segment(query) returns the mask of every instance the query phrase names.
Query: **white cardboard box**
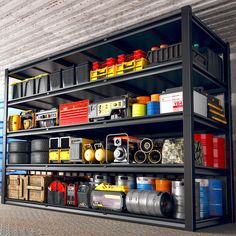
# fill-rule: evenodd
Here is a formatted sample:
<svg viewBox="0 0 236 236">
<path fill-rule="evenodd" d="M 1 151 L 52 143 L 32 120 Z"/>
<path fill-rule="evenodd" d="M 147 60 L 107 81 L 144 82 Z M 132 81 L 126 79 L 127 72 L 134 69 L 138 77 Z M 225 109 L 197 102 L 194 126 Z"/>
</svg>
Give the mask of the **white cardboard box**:
<svg viewBox="0 0 236 236">
<path fill-rule="evenodd" d="M 181 91 L 179 92 L 168 93 L 162 94 L 160 96 L 160 112 L 161 114 L 174 112 L 178 112 L 183 111 L 183 92 Z M 193 98 L 194 102 L 194 112 L 203 116 L 207 117 L 207 98 L 206 96 L 195 91 L 193 92 L 194 96 Z"/>
</svg>

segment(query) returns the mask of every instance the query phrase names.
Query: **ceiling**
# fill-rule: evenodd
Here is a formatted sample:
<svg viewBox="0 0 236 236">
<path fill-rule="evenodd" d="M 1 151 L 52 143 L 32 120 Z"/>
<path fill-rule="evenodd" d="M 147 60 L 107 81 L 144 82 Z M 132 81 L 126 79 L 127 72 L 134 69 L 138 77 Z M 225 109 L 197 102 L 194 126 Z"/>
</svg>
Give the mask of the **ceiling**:
<svg viewBox="0 0 236 236">
<path fill-rule="evenodd" d="M 158 16 L 179 8 L 185 5 L 192 5 L 194 13 L 225 40 L 230 42 L 232 53 L 236 53 L 236 32 L 235 28 L 236 18 L 236 1 L 224 0 L 202 0 L 198 1 L 194 0 L 167 0 L 163 1 L 147 0 L 90 0 L 9 0 L 1 0 L 0 11 L 0 70 L 15 67 L 21 64 L 37 58 L 44 57 L 75 46 L 90 39 L 108 34 L 115 30 L 118 31 L 124 28 L 142 21 L 150 20 Z"/>
</svg>

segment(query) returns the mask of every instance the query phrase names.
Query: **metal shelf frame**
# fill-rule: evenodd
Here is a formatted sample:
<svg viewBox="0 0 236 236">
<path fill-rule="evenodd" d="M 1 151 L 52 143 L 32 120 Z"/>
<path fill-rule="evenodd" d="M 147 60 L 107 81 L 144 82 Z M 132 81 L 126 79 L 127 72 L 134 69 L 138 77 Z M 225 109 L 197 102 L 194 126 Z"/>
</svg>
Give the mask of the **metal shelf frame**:
<svg viewBox="0 0 236 236">
<path fill-rule="evenodd" d="M 229 45 L 222 40 L 196 17 L 192 13 L 191 6 L 186 6 L 175 12 L 129 28 L 121 32 L 112 34 L 102 38 L 95 39 L 64 52 L 34 61 L 17 68 L 5 71 L 5 102 L 3 142 L 2 196 L 1 203 L 7 204 L 59 211 L 88 215 L 155 225 L 171 227 L 193 231 L 200 228 L 225 223 L 234 222 L 234 199 L 232 131 L 231 93 Z M 181 221 L 172 219 L 147 217 L 128 214 L 104 213 L 92 210 L 83 210 L 67 207 L 59 207 L 40 204 L 6 199 L 6 173 L 12 170 L 39 171 L 50 171 L 54 172 L 61 171 L 85 172 L 132 173 L 175 174 L 184 176 L 185 186 L 185 220 Z M 176 134 L 184 136 L 184 155 L 186 156 L 184 165 L 119 165 L 115 164 L 105 165 L 59 164 L 36 165 L 32 164 L 24 165 L 10 165 L 6 164 L 7 154 L 7 138 L 30 139 L 37 137 L 52 136 L 61 133 L 71 133 L 79 131 L 88 135 L 92 132 L 99 134 L 106 134 L 102 131 L 119 130 L 124 127 L 131 131 L 137 130 L 137 126 L 149 127 L 148 133 L 154 127 L 163 127 L 159 135 L 163 137 Z M 121 41 L 133 35 L 147 31 L 156 32 L 157 27 L 165 27 L 169 24 L 177 23 L 181 25 L 182 55 L 181 60 L 162 64 L 147 68 L 141 71 L 125 74 L 112 79 L 106 79 L 87 83 L 68 88 L 33 96 L 9 101 L 8 92 L 9 77 L 24 78 L 25 71 L 37 68 L 43 72 L 42 63 L 58 63 L 64 66 L 72 64 L 66 61 L 66 57 L 80 53 L 98 59 L 98 55 L 91 56 L 88 50 L 109 44 L 127 51 L 127 45 L 118 45 Z M 174 85 L 174 81 L 161 77 L 166 73 L 172 72 L 180 71 L 181 80 L 180 81 L 183 88 L 183 112 L 179 113 L 137 118 L 130 118 L 117 121 L 110 121 L 68 126 L 37 129 L 13 132 L 7 132 L 8 107 L 22 108 L 52 106 L 51 97 L 60 99 L 69 98 L 71 94 L 85 91 L 91 94 L 96 94 L 104 98 L 109 94 L 100 94 L 96 89 L 112 86 L 117 86 L 135 94 L 140 92 L 134 92 L 139 87 L 132 86 L 143 78 L 149 83 L 154 75 L 160 81 Z M 195 221 L 195 176 L 202 176 L 225 177 L 227 181 L 227 195 L 226 199 L 227 211 L 224 217 Z M 220 169 L 195 166 L 194 159 L 194 144 L 193 133 L 199 131 L 207 131 L 226 135 L 226 145 L 227 169 Z M 225 98 L 225 107 L 228 124 L 223 125 L 194 113 L 193 108 L 193 87 L 202 83 L 208 88 L 212 88 L 222 92 Z M 192 44 L 195 39 L 192 31 L 198 31 L 204 42 L 209 41 L 209 46 L 223 53 L 224 65 L 224 81 L 218 81 L 213 75 L 197 66 L 192 59 Z"/>
</svg>

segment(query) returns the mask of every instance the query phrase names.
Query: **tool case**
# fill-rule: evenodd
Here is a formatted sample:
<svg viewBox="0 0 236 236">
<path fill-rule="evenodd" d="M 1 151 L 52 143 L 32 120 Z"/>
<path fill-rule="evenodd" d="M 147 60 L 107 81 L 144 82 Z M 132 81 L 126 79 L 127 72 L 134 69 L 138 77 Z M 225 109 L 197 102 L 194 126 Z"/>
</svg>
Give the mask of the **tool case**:
<svg viewBox="0 0 236 236">
<path fill-rule="evenodd" d="M 125 198 L 126 194 L 123 192 L 107 191 L 93 190 L 91 193 L 91 204 L 92 208 L 97 209 L 104 210 L 108 210 L 121 212 L 125 210 L 126 209 L 125 204 Z"/>
<path fill-rule="evenodd" d="M 51 182 L 48 188 L 48 204 L 56 205 L 60 205 L 63 206 L 67 204 L 67 184 L 63 182 L 57 181 L 58 180 Z"/>
<path fill-rule="evenodd" d="M 59 107 L 59 121 L 60 125 L 66 125 L 75 124 L 88 123 L 88 112 L 89 100 L 83 100 L 81 101 L 64 104 L 60 104 Z"/>
</svg>

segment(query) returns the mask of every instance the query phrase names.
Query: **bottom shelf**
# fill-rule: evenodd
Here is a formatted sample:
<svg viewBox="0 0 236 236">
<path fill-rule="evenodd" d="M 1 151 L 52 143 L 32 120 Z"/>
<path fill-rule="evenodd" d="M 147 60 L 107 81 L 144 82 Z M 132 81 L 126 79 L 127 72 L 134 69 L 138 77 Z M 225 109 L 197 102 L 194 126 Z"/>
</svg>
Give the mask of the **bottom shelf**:
<svg viewBox="0 0 236 236">
<path fill-rule="evenodd" d="M 47 203 L 30 202 L 19 200 L 6 199 L 5 204 L 26 207 L 35 208 L 39 209 L 50 210 L 68 213 L 84 215 L 96 217 L 100 217 L 104 218 L 131 222 L 143 224 L 147 224 L 159 226 L 175 228 L 180 229 L 185 229 L 185 225 L 184 220 L 168 218 L 154 217 L 142 215 L 137 215 L 128 213 L 114 212 L 102 212 L 94 209 L 80 208 L 73 207 L 67 206 L 57 206 L 46 204 Z M 229 217 L 211 217 L 213 218 L 204 219 L 196 221 L 196 229 L 200 229 L 221 224 L 230 223 Z"/>
<path fill-rule="evenodd" d="M 118 220 L 125 221 L 133 222 L 143 224 L 148 224 L 152 225 L 170 227 L 175 228 L 182 229 L 186 228 L 183 220 L 167 218 L 156 217 L 152 217 L 141 215 L 137 215 L 128 213 L 112 212 L 103 212 L 96 210 L 92 209 L 80 208 L 65 206 L 66 207 L 60 206 L 54 206 L 43 203 L 33 202 L 29 202 L 18 200 L 6 199 L 5 204 L 35 208 L 47 210 L 51 210 L 70 213 L 77 214 L 92 216 Z"/>
</svg>

